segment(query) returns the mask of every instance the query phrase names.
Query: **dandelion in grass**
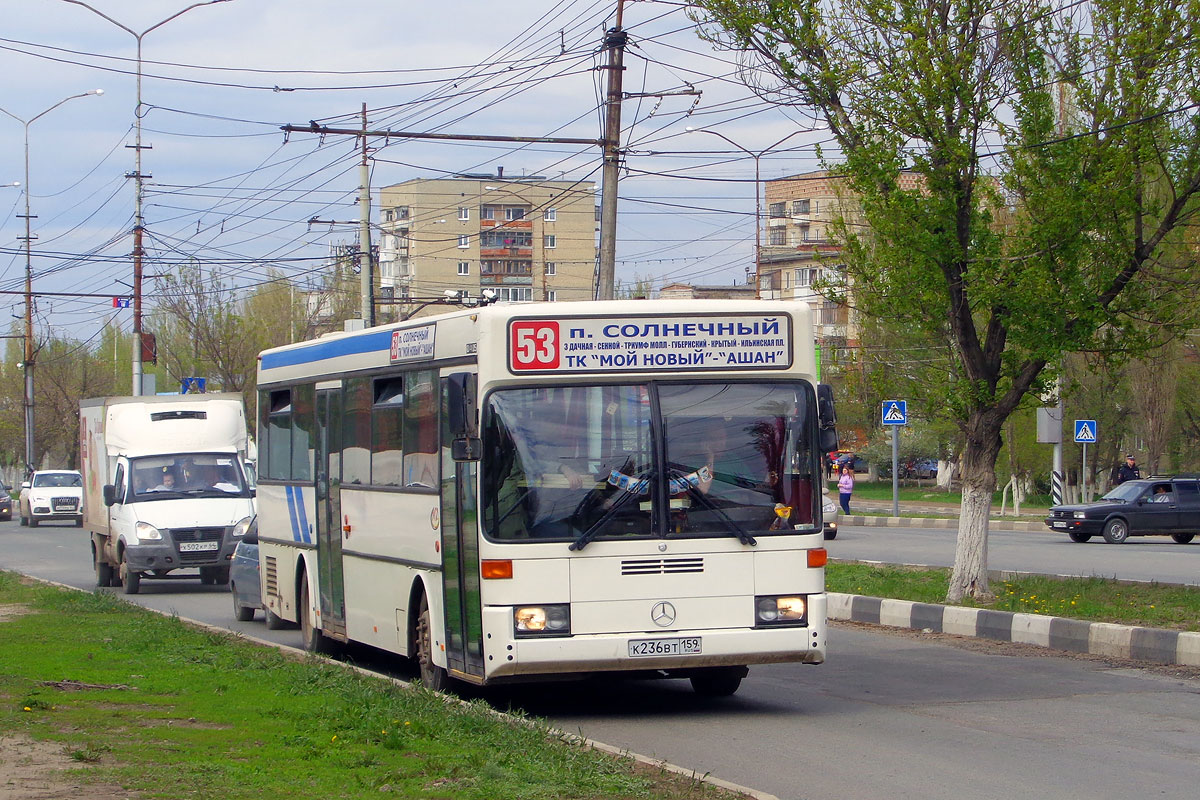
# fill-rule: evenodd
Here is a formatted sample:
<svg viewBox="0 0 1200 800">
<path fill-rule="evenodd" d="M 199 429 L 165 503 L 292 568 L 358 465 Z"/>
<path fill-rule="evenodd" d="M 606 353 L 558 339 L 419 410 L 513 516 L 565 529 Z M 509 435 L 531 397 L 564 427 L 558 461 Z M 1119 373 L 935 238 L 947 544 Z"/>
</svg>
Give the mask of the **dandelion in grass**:
<svg viewBox="0 0 1200 800">
<path fill-rule="evenodd" d="M 331 737 L 331 742 L 333 742 L 337 740 L 338 736 L 336 734 Z"/>
</svg>

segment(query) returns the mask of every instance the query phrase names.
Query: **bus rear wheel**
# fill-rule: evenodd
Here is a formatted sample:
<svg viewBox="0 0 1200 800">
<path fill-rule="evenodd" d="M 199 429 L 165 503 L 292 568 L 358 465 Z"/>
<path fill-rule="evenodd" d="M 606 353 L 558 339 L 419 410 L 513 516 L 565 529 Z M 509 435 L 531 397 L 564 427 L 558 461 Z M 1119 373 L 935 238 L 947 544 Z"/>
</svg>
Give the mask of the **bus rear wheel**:
<svg viewBox="0 0 1200 800">
<path fill-rule="evenodd" d="M 422 594 L 419 610 L 416 635 L 416 653 L 420 676 L 420 680 L 423 686 L 434 691 L 444 691 L 448 683 L 448 677 L 446 671 L 434 663 L 433 656 L 433 641 L 431 624 L 427 598 Z"/>
<path fill-rule="evenodd" d="M 742 680 L 748 673 L 748 668 L 744 666 L 735 667 L 719 667 L 705 670 L 692 675 L 690 679 L 693 689 L 698 695 L 709 697 L 723 697 L 732 696 L 738 689 Z"/>
</svg>

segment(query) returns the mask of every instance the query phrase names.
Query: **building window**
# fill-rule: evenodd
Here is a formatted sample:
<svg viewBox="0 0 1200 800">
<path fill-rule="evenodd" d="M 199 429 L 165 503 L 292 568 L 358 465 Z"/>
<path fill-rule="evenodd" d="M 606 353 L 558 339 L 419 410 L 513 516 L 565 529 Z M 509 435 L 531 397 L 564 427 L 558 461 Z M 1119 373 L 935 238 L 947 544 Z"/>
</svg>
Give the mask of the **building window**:
<svg viewBox="0 0 1200 800">
<path fill-rule="evenodd" d="M 458 242 L 457 246 L 461 249 L 469 248 L 470 244 L 470 235 L 459 235 L 457 238 Z"/>
<path fill-rule="evenodd" d="M 470 262 L 464 261 L 459 261 L 457 267 L 457 274 L 461 276 L 465 276 L 470 274 L 469 270 Z"/>
<path fill-rule="evenodd" d="M 513 302 L 528 302 L 532 301 L 532 288 L 528 287 L 498 287 L 498 300 Z"/>
<path fill-rule="evenodd" d="M 469 208 L 465 207 L 458 207 L 458 220 L 463 221 L 469 221 L 470 217 Z"/>
<path fill-rule="evenodd" d="M 532 233 L 528 231 L 516 231 L 505 228 L 485 230 L 480 235 L 480 248 L 532 248 Z"/>
<path fill-rule="evenodd" d="M 810 214 L 810 199 L 799 199 L 793 201 L 793 205 L 792 214 Z"/>
<path fill-rule="evenodd" d="M 481 207 L 480 219 L 485 220 L 496 220 L 496 207 L 485 205 Z"/>
<path fill-rule="evenodd" d="M 805 225 L 801 227 L 801 237 L 803 241 L 811 241 L 810 230 L 810 226 Z"/>
<path fill-rule="evenodd" d="M 552 234 L 548 234 L 543 237 L 543 249 L 552 249 L 556 248 L 556 235 Z"/>
<path fill-rule="evenodd" d="M 548 208 L 544 210 L 543 217 L 543 221 L 556 221 L 556 208 Z"/>
<path fill-rule="evenodd" d="M 556 301 L 556 290 L 547 290 L 545 294 L 546 301 L 552 302 Z"/>
<path fill-rule="evenodd" d="M 523 207 L 504 207 L 506 221 L 515 221 L 524 219 L 527 210 Z"/>
<path fill-rule="evenodd" d="M 556 275 L 556 262 L 545 262 L 544 269 L 544 275 Z"/>
<path fill-rule="evenodd" d="M 394 220 L 394 209 L 383 209 L 382 214 L 382 222 L 390 222 Z"/>
<path fill-rule="evenodd" d="M 785 203 L 782 202 L 769 203 L 769 218 L 781 218 L 785 216 Z"/>
<path fill-rule="evenodd" d="M 785 230 L 782 228 L 772 228 L 769 233 L 769 245 L 774 246 L 781 246 L 786 244 L 785 235 Z"/>
</svg>

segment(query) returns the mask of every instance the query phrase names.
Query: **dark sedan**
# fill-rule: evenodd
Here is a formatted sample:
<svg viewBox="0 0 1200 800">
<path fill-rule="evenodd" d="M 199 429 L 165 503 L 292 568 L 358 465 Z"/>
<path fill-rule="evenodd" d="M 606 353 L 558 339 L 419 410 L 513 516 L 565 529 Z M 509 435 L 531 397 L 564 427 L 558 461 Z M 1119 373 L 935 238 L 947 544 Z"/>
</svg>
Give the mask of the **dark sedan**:
<svg viewBox="0 0 1200 800">
<path fill-rule="evenodd" d="M 12 519 L 13 507 L 13 501 L 9 493 L 8 487 L 0 483 L 0 520 L 7 521 Z"/>
<path fill-rule="evenodd" d="M 1108 543 L 1119 544 L 1131 536 L 1169 535 L 1181 545 L 1190 542 L 1200 530 L 1200 481 L 1193 477 L 1160 477 L 1129 481 L 1114 488 L 1095 503 L 1054 506 L 1045 522 L 1053 530 L 1066 532 L 1073 542 L 1086 542 L 1096 535 L 1101 535 Z"/>
</svg>

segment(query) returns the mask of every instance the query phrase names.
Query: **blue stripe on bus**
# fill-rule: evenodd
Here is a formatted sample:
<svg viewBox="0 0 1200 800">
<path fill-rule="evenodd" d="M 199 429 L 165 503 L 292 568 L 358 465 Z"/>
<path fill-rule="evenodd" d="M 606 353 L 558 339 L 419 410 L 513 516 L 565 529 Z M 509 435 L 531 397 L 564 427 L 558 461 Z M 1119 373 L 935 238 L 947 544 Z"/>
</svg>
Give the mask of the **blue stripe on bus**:
<svg viewBox="0 0 1200 800">
<path fill-rule="evenodd" d="M 312 540 L 308 523 L 302 487 L 295 487 L 297 499 L 296 507 L 299 519 L 299 525 L 302 543 L 311 544 Z"/>
<path fill-rule="evenodd" d="M 392 338 L 391 329 L 366 334 L 336 339 L 331 341 L 321 342 L 285 351 L 264 354 L 261 358 L 261 368 L 265 370 L 307 363 L 344 356 L 383 351 L 390 351 Z"/>
<path fill-rule="evenodd" d="M 294 492 L 295 487 L 291 486 L 285 486 L 285 493 L 289 514 L 293 540 L 299 542 L 303 541 L 299 534 L 299 530 L 296 507 L 296 500 Z"/>
</svg>

